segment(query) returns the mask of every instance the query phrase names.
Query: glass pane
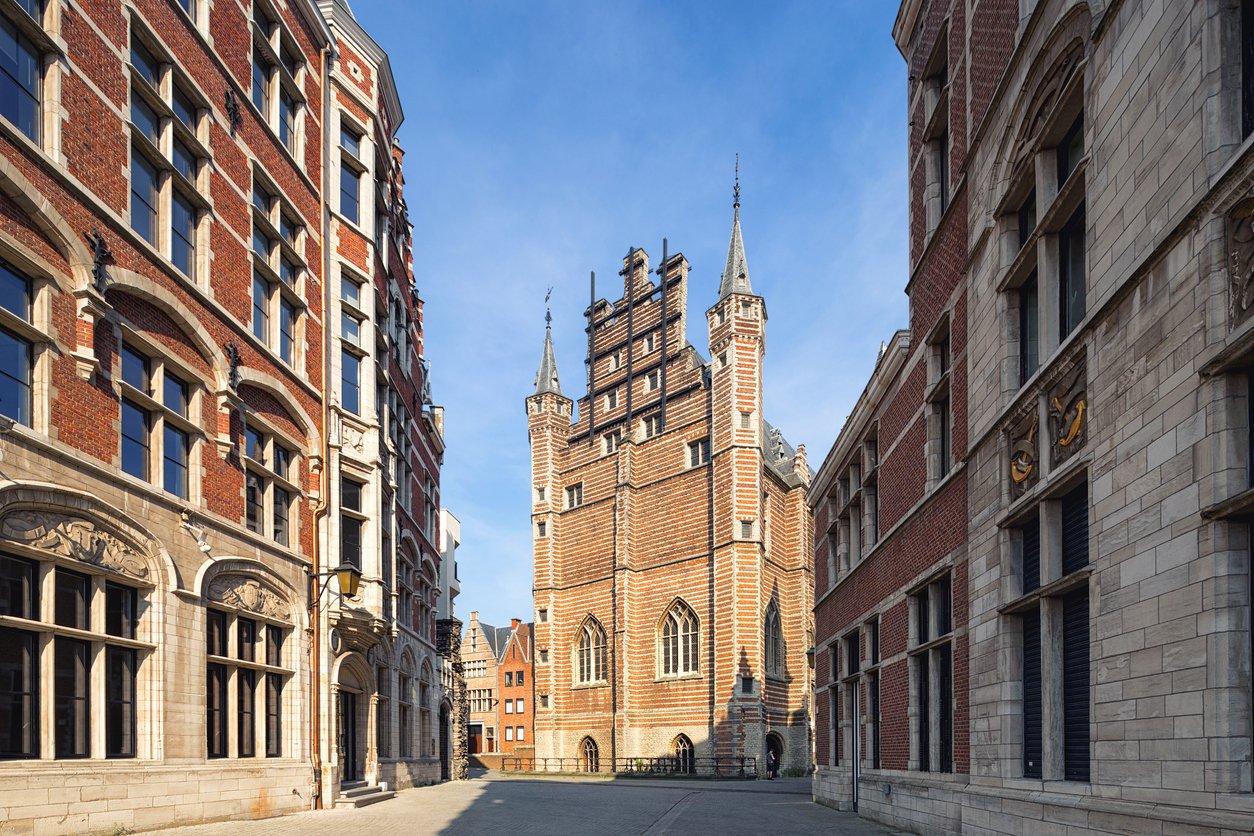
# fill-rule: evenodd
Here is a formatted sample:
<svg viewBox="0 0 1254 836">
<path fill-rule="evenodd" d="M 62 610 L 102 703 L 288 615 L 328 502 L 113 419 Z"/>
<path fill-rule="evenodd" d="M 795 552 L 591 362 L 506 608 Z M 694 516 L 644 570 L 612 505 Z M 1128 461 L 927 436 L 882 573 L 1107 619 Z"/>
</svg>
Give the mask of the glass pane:
<svg viewBox="0 0 1254 836">
<path fill-rule="evenodd" d="M 240 670 L 236 673 L 238 689 L 237 695 L 238 727 L 238 756 L 243 757 L 255 757 L 255 691 L 256 673 L 251 670 Z"/>
<path fill-rule="evenodd" d="M 344 350 L 342 354 L 342 388 L 341 395 L 342 405 L 345 409 L 354 414 L 360 414 L 360 358 Z"/>
<path fill-rule="evenodd" d="M 285 257 L 281 257 L 280 260 L 279 272 L 280 278 L 284 283 L 290 287 L 294 287 L 299 274 L 299 268 L 297 264 Z"/>
<path fill-rule="evenodd" d="M 152 107 L 136 93 L 132 93 L 132 100 L 131 115 L 132 121 L 140 131 L 144 135 L 155 145 L 159 145 L 160 135 L 160 118 Z"/>
<path fill-rule="evenodd" d="M 286 213 L 281 213 L 279 223 L 279 230 L 281 234 L 293 247 L 297 247 L 297 240 L 300 227 L 299 223 Z"/>
<path fill-rule="evenodd" d="M 90 623 L 89 611 L 90 607 L 91 581 L 88 576 L 57 568 L 55 572 L 55 607 L 54 622 L 60 626 L 84 630 L 89 629 Z"/>
<path fill-rule="evenodd" d="M 189 385 L 167 370 L 164 374 L 163 395 L 163 406 L 183 417 L 187 417 L 189 400 Z"/>
<path fill-rule="evenodd" d="M 261 277 L 255 274 L 253 284 L 253 330 L 255 335 L 265 343 L 268 343 L 269 323 L 269 284 Z"/>
<path fill-rule="evenodd" d="M 29 138 L 38 142 L 40 131 L 41 60 L 39 52 L 31 42 L 17 30 L 9 20 L 0 17 L 0 115 L 7 119 Z"/>
<path fill-rule="evenodd" d="M 360 512 L 362 501 L 361 492 L 362 486 L 358 483 L 347 480 L 343 480 L 341 484 L 341 503 L 344 508 L 355 511 Z"/>
<path fill-rule="evenodd" d="M 266 664 L 279 668 L 282 664 L 282 648 L 284 636 L 282 628 L 272 625 L 267 625 L 267 655 Z"/>
<path fill-rule="evenodd" d="M 280 476 L 291 481 L 293 477 L 291 473 L 292 455 L 291 451 L 277 444 L 273 444 L 273 465 L 272 470 Z"/>
<path fill-rule="evenodd" d="M 250 458 L 259 463 L 264 463 L 265 459 L 264 454 L 264 436 L 256 429 L 246 426 L 244 434 L 245 436 L 245 455 Z"/>
<path fill-rule="evenodd" d="M 362 521 L 353 518 L 341 517 L 341 556 L 342 560 L 354 566 L 361 567 Z"/>
<path fill-rule="evenodd" d="M 37 566 L 35 562 L 13 556 L 0 554 L 0 615 L 31 619 L 36 617 Z"/>
<path fill-rule="evenodd" d="M 136 705 L 135 701 L 137 658 L 135 650 L 108 646 L 106 664 L 106 757 L 135 757 L 135 745 Z"/>
<path fill-rule="evenodd" d="M 341 126 L 341 146 L 352 155 L 360 159 L 360 136 L 347 127 Z"/>
<path fill-rule="evenodd" d="M 268 673 L 266 677 L 266 757 L 278 757 L 282 755 L 281 715 L 282 693 L 283 680 L 280 674 Z"/>
<path fill-rule="evenodd" d="M 146 240 L 155 244 L 157 240 L 158 175 L 156 170 L 137 150 L 132 155 L 131 182 L 131 227 Z"/>
<path fill-rule="evenodd" d="M 30 398 L 32 363 L 30 345 L 27 341 L 0 328 L 0 413 L 12 418 L 20 423 L 30 425 Z"/>
<path fill-rule="evenodd" d="M 347 277 L 341 277 L 341 299 L 348 302 L 357 307 L 360 307 L 360 300 L 361 288 L 360 284 Z"/>
<path fill-rule="evenodd" d="M 223 757 L 227 756 L 226 714 L 227 710 L 226 677 L 226 668 L 219 664 L 209 664 L 208 669 L 206 702 L 207 712 L 206 722 L 207 738 L 207 754 L 209 758 Z"/>
<path fill-rule="evenodd" d="M 237 622 L 238 658 L 247 661 L 255 661 L 255 647 L 257 639 L 257 623 L 251 619 L 239 618 Z"/>
<path fill-rule="evenodd" d="M 294 326 L 296 315 L 295 305 L 285 299 L 280 303 L 279 338 L 279 354 L 281 359 L 288 364 L 293 363 Z"/>
<path fill-rule="evenodd" d="M 111 583 L 106 583 L 106 634 L 129 639 L 134 639 L 136 635 L 136 623 L 137 591 L 133 588 Z"/>
<path fill-rule="evenodd" d="M 144 393 L 149 393 L 150 374 L 148 358 L 127 345 L 123 345 L 119 353 L 121 366 L 122 380 Z"/>
<path fill-rule="evenodd" d="M 360 346 L 361 342 L 360 328 L 361 324 L 355 317 L 346 312 L 342 312 L 341 317 L 341 330 L 343 339 L 355 345 Z"/>
<path fill-rule="evenodd" d="M 189 181 L 194 181 L 196 174 L 196 155 L 184 142 L 178 139 L 173 140 L 173 155 L 172 162 L 177 171 Z M 175 199 L 181 199 L 177 194 Z"/>
<path fill-rule="evenodd" d="M 163 486 L 165 491 L 183 498 L 188 497 L 189 449 L 189 435 L 167 424 L 164 433 L 164 463 Z"/>
<path fill-rule="evenodd" d="M 38 709 L 37 702 L 38 662 L 35 633 L 0 626 L 0 759 L 29 758 L 38 756 Z"/>
<path fill-rule="evenodd" d="M 355 224 L 359 224 L 360 182 L 360 174 L 347 165 L 341 165 L 341 189 L 340 211 L 349 221 Z"/>
<path fill-rule="evenodd" d="M 89 643 L 58 636 L 55 640 L 54 665 L 54 723 L 55 753 L 57 758 L 84 758 L 90 755 L 89 732 Z"/>
<path fill-rule="evenodd" d="M 254 183 L 252 195 L 252 204 L 263 213 L 268 213 L 271 198 L 258 184 Z"/>
<path fill-rule="evenodd" d="M 197 213 L 192 203 L 184 196 L 175 192 L 172 202 L 171 227 L 171 260 L 175 266 L 188 276 L 195 276 L 195 221 Z"/>
<path fill-rule="evenodd" d="M 182 90 L 176 87 L 174 90 L 171 105 L 176 117 L 191 130 L 195 133 L 196 125 L 196 116 L 197 110 L 196 106 Z"/>
<path fill-rule="evenodd" d="M 131 62 L 140 75 L 155 89 L 158 84 L 159 62 L 149 49 L 138 40 L 132 37 L 131 46 Z"/>
<path fill-rule="evenodd" d="M 127 401 L 121 403 L 121 464 L 123 471 L 142 479 L 147 479 L 149 472 L 149 445 L 150 417 L 146 411 Z"/>
<path fill-rule="evenodd" d="M 265 118 L 269 116 L 269 87 L 270 67 L 260 54 L 254 52 L 252 80 L 252 101 Z"/>
<path fill-rule="evenodd" d="M 29 279 L 4 262 L 0 260 L 0 307 L 26 320 L 30 320 L 31 284 Z"/>
<path fill-rule="evenodd" d="M 246 478 L 246 525 L 248 530 L 258 533 L 262 533 L 262 522 L 264 513 L 263 504 L 264 488 L 258 477 L 249 473 Z"/>
<path fill-rule="evenodd" d="M 280 140 L 289 151 L 295 151 L 295 141 L 296 137 L 295 126 L 295 118 L 297 107 L 295 100 L 285 90 L 281 90 L 279 98 L 279 132 Z"/>
<path fill-rule="evenodd" d="M 226 613 L 210 610 L 207 615 L 207 651 L 208 655 L 226 656 L 227 629 Z"/>
<path fill-rule="evenodd" d="M 276 487 L 273 490 L 273 540 L 281 545 L 289 546 L 289 523 L 290 495 L 286 490 Z"/>
</svg>

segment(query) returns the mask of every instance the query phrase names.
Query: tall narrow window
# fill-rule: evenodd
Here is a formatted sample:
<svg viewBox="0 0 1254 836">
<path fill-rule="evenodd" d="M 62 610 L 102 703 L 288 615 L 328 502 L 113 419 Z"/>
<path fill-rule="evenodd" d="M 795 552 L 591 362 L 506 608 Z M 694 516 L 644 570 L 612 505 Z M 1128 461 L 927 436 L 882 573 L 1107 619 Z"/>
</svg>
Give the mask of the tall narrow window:
<svg viewBox="0 0 1254 836">
<path fill-rule="evenodd" d="M 341 481 L 341 559 L 350 564 L 360 568 L 364 516 L 362 512 L 362 484 L 345 479 Z"/>
<path fill-rule="evenodd" d="M 31 421 L 31 397 L 33 362 L 32 344 L 29 340 L 6 327 L 0 326 L 0 413 L 20 423 L 29 425 Z M 30 323 L 31 317 L 32 285 L 30 279 L 17 271 L 5 262 L 0 261 L 0 308 Z"/>
<path fill-rule="evenodd" d="M 1040 351 L 1039 338 L 1039 311 L 1037 274 L 1034 269 L 1018 290 L 1019 309 L 1019 385 L 1023 386 L 1038 368 Z"/>
<path fill-rule="evenodd" d="M 342 406 L 348 411 L 356 415 L 361 415 L 360 392 L 361 384 L 360 380 L 361 360 L 358 355 L 346 348 L 342 351 L 341 370 L 342 381 L 341 398 Z"/>
<path fill-rule="evenodd" d="M 1066 780 L 1086 782 L 1090 781 L 1089 738 L 1089 629 L 1088 586 L 1067 594 L 1063 599 L 1063 641 L 1064 775 Z"/>
<path fill-rule="evenodd" d="M 1061 189 L 1077 166 L 1084 155 L 1083 118 L 1082 113 L 1074 122 L 1056 148 L 1056 159 L 1058 186 Z"/>
<path fill-rule="evenodd" d="M 90 642 L 58 635 L 54 641 L 54 684 L 55 688 L 54 721 L 55 750 L 57 758 L 84 758 L 90 756 Z M 58 568 L 55 572 L 55 623 L 59 626 L 82 630 L 90 630 L 91 581 L 90 577 Z"/>
<path fill-rule="evenodd" d="M 209 758 L 219 758 L 228 756 L 227 727 L 227 667 L 219 661 L 210 661 L 208 665 L 206 706 L 207 710 L 207 754 Z M 227 654 L 227 618 L 225 613 L 210 610 L 207 614 L 207 656 L 225 658 Z"/>
<path fill-rule="evenodd" d="M 1036 606 L 1024 612 L 1022 620 L 1023 670 L 1023 775 L 1027 778 L 1042 778 L 1042 710 L 1040 608 Z"/>
<path fill-rule="evenodd" d="M 604 682 L 606 678 L 606 634 L 600 624 L 590 617 L 581 627 L 577 643 L 576 660 L 576 683 L 581 684 L 595 684 Z"/>
<path fill-rule="evenodd" d="M 350 164 L 344 163 L 341 167 L 340 196 L 340 210 L 342 215 L 353 224 L 360 224 L 360 208 L 361 172 Z"/>
<path fill-rule="evenodd" d="M 157 169 L 137 150 L 132 152 L 131 183 L 131 227 L 142 237 L 155 246 L 158 242 L 159 177 Z"/>
<path fill-rule="evenodd" d="M 0 114 L 31 140 L 38 143 L 40 139 L 42 84 L 42 57 L 37 47 L 8 17 L 0 16 Z M 41 25 L 44 3 L 27 0 L 18 4 Z"/>
<path fill-rule="evenodd" d="M 1060 340 L 1064 340 L 1083 321 L 1086 311 L 1086 264 L 1085 211 L 1082 205 L 1058 234 L 1059 250 L 1059 306 Z"/>
<path fill-rule="evenodd" d="M 773 599 L 768 605 L 764 622 L 765 667 L 768 674 L 777 677 L 782 677 L 786 675 L 786 669 L 783 634 L 779 610 Z"/>
<path fill-rule="evenodd" d="M 112 758 L 129 758 L 136 756 L 136 709 L 137 653 L 133 648 L 106 646 L 106 756 Z M 106 634 L 126 639 L 135 639 L 137 593 L 135 589 L 112 583 L 106 583 Z"/>
<path fill-rule="evenodd" d="M 38 685 L 39 677 L 38 634 L 32 631 L 5 626 L 0 628 L 0 716 L 7 718 L 7 722 L 0 722 L 0 760 L 9 759 L 34 758 L 39 756 L 39 722 Z M 37 618 L 37 565 L 32 561 L 0 553 L 0 615 L 33 620 Z"/>
</svg>

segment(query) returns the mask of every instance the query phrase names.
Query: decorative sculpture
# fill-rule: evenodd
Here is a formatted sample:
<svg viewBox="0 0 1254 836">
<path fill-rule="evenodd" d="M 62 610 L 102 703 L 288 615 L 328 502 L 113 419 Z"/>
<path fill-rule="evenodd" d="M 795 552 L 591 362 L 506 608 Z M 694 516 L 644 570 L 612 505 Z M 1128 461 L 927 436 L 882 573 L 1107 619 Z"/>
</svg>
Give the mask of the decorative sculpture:
<svg viewBox="0 0 1254 836">
<path fill-rule="evenodd" d="M 209 600 L 252 612 L 267 617 L 285 620 L 290 616 L 289 606 L 277 592 L 256 580 L 240 575 L 225 575 L 214 578 L 210 583 L 206 594 Z"/>
<path fill-rule="evenodd" d="M 1085 369 L 1082 364 L 1064 376 L 1051 390 L 1048 399 L 1051 440 L 1051 462 L 1053 466 L 1060 465 L 1084 445 L 1086 438 L 1086 421 L 1087 401 Z"/>
<path fill-rule="evenodd" d="M 1009 442 L 1010 446 L 1010 474 L 1012 494 L 1016 497 L 1023 495 L 1037 480 L 1038 447 L 1037 436 L 1039 425 L 1039 416 L 1035 409 L 1028 415 L 1025 415 L 1011 430 Z"/>
<path fill-rule="evenodd" d="M 84 233 L 84 237 L 91 248 L 93 261 L 92 268 L 93 285 L 96 291 L 103 294 L 107 284 L 108 278 L 105 264 L 112 261 L 113 255 L 106 241 L 97 228 L 93 227 L 89 233 Z"/>
<path fill-rule="evenodd" d="M 235 137 L 238 129 L 242 124 L 242 116 L 240 106 L 233 89 L 229 87 L 225 91 L 224 101 L 229 123 L 229 131 L 231 136 Z"/>
<path fill-rule="evenodd" d="M 90 520 L 60 513 L 31 509 L 25 509 L 8 513 L 0 524 L 0 537 L 90 564 L 107 568 L 141 579 L 147 578 L 149 571 L 145 559 L 131 546 L 112 534 L 101 530 Z"/>
<path fill-rule="evenodd" d="M 1226 221 L 1229 264 L 1229 328 L 1233 329 L 1249 318 L 1254 307 L 1254 196 L 1239 201 L 1227 214 Z"/>
<path fill-rule="evenodd" d="M 228 380 L 229 386 L 232 391 L 237 391 L 240 382 L 239 369 L 242 364 L 242 358 L 235 342 L 232 341 L 225 344 L 224 350 L 229 363 L 229 376 Z"/>
</svg>

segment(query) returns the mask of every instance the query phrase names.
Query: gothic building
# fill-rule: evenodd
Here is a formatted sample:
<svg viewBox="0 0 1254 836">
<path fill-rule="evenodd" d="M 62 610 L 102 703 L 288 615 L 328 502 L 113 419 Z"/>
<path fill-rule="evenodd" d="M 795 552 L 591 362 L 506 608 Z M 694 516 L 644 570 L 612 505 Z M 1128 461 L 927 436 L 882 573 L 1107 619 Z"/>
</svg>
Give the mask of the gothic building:
<svg viewBox="0 0 1254 836">
<path fill-rule="evenodd" d="M 399 151 L 393 143 L 402 115 L 386 57 L 340 0 L 220 4 L 204 0 L 25 2 L 0 7 L 6 71 L 0 74 L 0 708 L 0 818 L 12 833 L 130 830 L 237 817 L 257 817 L 380 798 L 374 788 L 439 779 L 427 708 L 438 705 L 438 678 L 419 699 L 424 670 L 435 664 L 432 591 L 439 550 L 424 508 L 435 502 L 442 442 L 440 410 L 429 402 Z M 343 588 L 328 572 L 346 566 Z"/>
<path fill-rule="evenodd" d="M 811 762 L 809 665 L 811 580 L 810 519 L 804 495 L 810 478 L 803 447 L 793 449 L 765 419 L 761 388 L 767 305 L 752 289 L 741 235 L 738 188 L 730 245 L 717 296 L 706 312 L 711 361 L 685 341 L 689 264 L 681 253 L 665 258 L 654 279 L 647 253 L 633 247 L 623 262 L 622 296 L 611 302 L 593 297 L 587 316 L 587 391 L 576 404 L 560 388 L 551 332 L 547 330 L 534 394 L 525 399 L 532 459 L 535 626 L 535 755 L 555 768 L 605 772 L 632 768 L 653 759 L 684 771 L 733 773 L 761 761 L 769 746 L 782 754 L 784 768 L 806 769 Z"/>
<path fill-rule="evenodd" d="M 1254 192 L 1254 3 L 1222 0 L 1179 3 L 1031 0 L 980 3 L 904 0 L 892 33 L 909 69 L 910 321 L 884 354 L 809 494 L 816 518 L 818 800 L 925 833 L 1233 833 L 1253 830 L 1250 519 L 1254 517 L 1252 227 Z"/>
</svg>

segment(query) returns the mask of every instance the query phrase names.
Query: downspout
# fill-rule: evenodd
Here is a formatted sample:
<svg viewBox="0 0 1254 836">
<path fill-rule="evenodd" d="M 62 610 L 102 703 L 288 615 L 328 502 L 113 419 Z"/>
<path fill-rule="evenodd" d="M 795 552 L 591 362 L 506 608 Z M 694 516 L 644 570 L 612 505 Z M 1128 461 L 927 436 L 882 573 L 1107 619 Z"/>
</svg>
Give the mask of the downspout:
<svg viewBox="0 0 1254 836">
<path fill-rule="evenodd" d="M 311 615 L 312 637 L 310 656 L 311 664 L 310 739 L 314 789 L 311 805 L 313 809 L 323 809 L 321 745 L 321 619 L 319 585 L 316 577 L 320 570 L 320 547 L 329 500 L 330 482 L 330 409 L 329 382 L 331 374 L 329 330 L 325 327 L 330 315 L 331 293 L 330 211 L 328 198 L 330 186 L 330 69 L 333 56 L 333 41 L 321 50 L 322 74 L 322 180 L 321 211 L 323 310 L 322 451 L 319 500 L 314 509 L 314 533 L 311 559 L 312 567 Z"/>
</svg>

